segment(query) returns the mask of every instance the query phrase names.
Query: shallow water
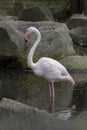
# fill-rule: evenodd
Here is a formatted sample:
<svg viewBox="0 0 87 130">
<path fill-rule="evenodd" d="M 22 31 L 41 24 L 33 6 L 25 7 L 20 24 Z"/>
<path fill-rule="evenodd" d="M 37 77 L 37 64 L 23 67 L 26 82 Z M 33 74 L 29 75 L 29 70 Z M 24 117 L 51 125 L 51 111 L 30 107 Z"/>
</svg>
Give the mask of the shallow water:
<svg viewBox="0 0 87 130">
<path fill-rule="evenodd" d="M 38 108 L 40 109 L 44 109 L 48 111 L 49 105 L 49 95 L 48 82 L 43 79 L 34 75 L 32 72 L 27 70 L 28 71 L 23 70 L 19 71 L 13 70 L 1 70 L 0 73 L 0 96 L 1 98 L 4 97 L 10 98 L 24 103 Z M 55 91 L 56 95 L 55 104 L 55 111 L 59 111 L 68 109 L 71 105 L 75 104 L 78 109 L 85 109 L 87 106 L 86 100 L 87 86 L 86 88 L 87 83 L 86 79 L 87 75 L 87 73 L 73 72 L 72 74 L 76 81 L 76 86 L 73 88 L 70 83 L 64 82 L 55 83 Z"/>
</svg>

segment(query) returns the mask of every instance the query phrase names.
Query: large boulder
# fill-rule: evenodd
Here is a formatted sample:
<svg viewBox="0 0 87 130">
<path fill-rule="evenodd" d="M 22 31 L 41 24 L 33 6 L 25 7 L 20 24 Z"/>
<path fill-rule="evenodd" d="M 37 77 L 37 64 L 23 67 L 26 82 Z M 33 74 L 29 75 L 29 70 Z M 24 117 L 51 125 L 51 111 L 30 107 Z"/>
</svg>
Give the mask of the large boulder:
<svg viewBox="0 0 87 130">
<path fill-rule="evenodd" d="M 40 129 L 45 130 L 65 130 L 64 126 L 66 126 L 67 122 L 66 122 L 62 120 L 57 118 L 57 119 L 45 111 L 42 111 L 32 107 L 26 105 L 19 102 L 13 101 L 14 100 L 4 98 L 0 103 L 0 129 L 3 130 L 30 130 L 28 129 L 33 130 L 42 130 Z"/>
<path fill-rule="evenodd" d="M 35 53 L 35 57 L 43 55 L 46 56 L 55 56 L 53 57 L 59 56 L 59 58 L 61 58 L 68 55 L 73 55 L 74 53 L 73 45 L 72 40 L 69 35 L 69 31 L 66 25 L 67 24 L 61 23 L 53 22 L 49 21 L 51 22 L 35 22 L 37 23 L 31 22 L 23 23 L 23 21 L 20 27 L 17 29 L 22 29 L 22 30 L 24 33 L 26 29 L 31 26 L 35 26 L 36 28 L 40 30 L 42 38 L 41 40 L 41 44 L 38 47 L 38 48 Z M 35 35 L 31 35 L 30 39 L 29 40 L 28 46 L 28 50 L 30 49 L 35 40 Z"/>
<path fill-rule="evenodd" d="M 73 56 L 69 56 L 65 58 L 64 57 L 61 61 L 60 59 L 60 62 L 65 65 L 68 69 L 80 71 L 86 71 L 87 69 L 87 56 L 80 56 L 77 55 Z"/>
<path fill-rule="evenodd" d="M 0 55 L 5 55 L 9 56 L 16 55 L 16 56 L 19 55 L 19 54 L 23 48 L 23 44 L 19 44 L 23 41 L 22 38 L 22 33 L 16 29 L 14 25 L 15 25 L 15 22 L 13 21 L 5 20 L 7 21 L 2 20 L 1 22 L 0 20 L 0 48 L 1 52 L 0 50 Z"/>
<path fill-rule="evenodd" d="M 28 52 L 35 40 L 35 35 L 32 34 L 27 45 L 28 48 L 27 49 L 25 53 L 24 50 L 24 41 L 23 37 L 24 33 L 28 27 L 33 26 L 40 30 L 42 37 L 41 43 L 35 53 L 35 58 L 37 59 L 41 56 L 51 56 L 55 58 L 55 57 L 59 57 L 60 58 L 64 57 L 68 55 L 73 55 L 74 53 L 73 45 L 72 40 L 69 35 L 69 31 L 66 25 L 67 24 L 62 23 L 52 22 L 51 21 L 45 22 L 26 22 L 10 20 L 5 21 L 3 19 L 0 23 L 1 37 L 2 35 L 4 36 L 0 38 L 1 50 L 5 50 L 6 48 L 6 51 L 2 51 L 1 54 L 2 55 L 14 55 L 18 56 L 20 55 L 26 59 L 27 59 L 27 56 Z M 3 43 L 4 41 L 4 45 Z"/>
<path fill-rule="evenodd" d="M 19 102 L 13 101 L 14 100 L 4 98 L 0 103 L 0 130 L 30 130 L 42 130 L 73 130 L 83 130 L 81 129 L 87 130 L 87 111 L 82 111 L 84 112 L 79 113 L 69 120 L 64 121 L 64 120 L 59 119 L 59 117 L 51 115 L 45 111 L 42 111 L 32 107 L 26 105 Z M 57 113 L 53 114 L 56 115 L 57 115 Z M 63 115 L 64 117 L 64 114 Z"/>
</svg>

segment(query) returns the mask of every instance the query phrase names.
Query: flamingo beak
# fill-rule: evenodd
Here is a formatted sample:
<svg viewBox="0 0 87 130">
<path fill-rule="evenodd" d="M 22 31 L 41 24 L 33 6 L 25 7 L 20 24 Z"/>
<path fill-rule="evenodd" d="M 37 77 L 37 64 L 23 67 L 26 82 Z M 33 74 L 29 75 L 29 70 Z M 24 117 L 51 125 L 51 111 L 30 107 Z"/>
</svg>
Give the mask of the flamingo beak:
<svg viewBox="0 0 87 130">
<path fill-rule="evenodd" d="M 28 40 L 29 35 L 27 31 L 24 35 L 24 40 L 27 44 Z"/>
<path fill-rule="evenodd" d="M 24 39 L 25 43 L 29 42 L 28 41 L 29 35 L 27 31 L 24 35 Z M 24 50 L 26 50 L 28 46 L 27 45 L 27 44 L 24 44 Z"/>
<path fill-rule="evenodd" d="M 28 41 L 28 39 L 27 41 L 24 37 L 24 40 L 27 44 Z"/>
</svg>

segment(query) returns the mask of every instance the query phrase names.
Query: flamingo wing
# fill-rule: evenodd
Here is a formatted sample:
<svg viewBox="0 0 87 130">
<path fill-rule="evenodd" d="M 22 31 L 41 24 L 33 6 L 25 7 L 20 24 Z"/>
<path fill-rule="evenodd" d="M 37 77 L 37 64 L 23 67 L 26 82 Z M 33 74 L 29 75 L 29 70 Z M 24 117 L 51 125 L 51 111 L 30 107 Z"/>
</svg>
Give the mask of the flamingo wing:
<svg viewBox="0 0 87 130">
<path fill-rule="evenodd" d="M 44 58 L 46 57 L 42 58 L 36 63 L 36 67 L 35 72 L 38 76 L 38 73 L 40 77 L 41 76 L 45 78 L 46 79 L 51 80 L 49 81 L 54 80 L 55 81 L 59 79 L 59 77 L 63 75 L 67 75 L 68 73 L 65 67 L 61 64 L 55 60 L 50 58 Z"/>
</svg>

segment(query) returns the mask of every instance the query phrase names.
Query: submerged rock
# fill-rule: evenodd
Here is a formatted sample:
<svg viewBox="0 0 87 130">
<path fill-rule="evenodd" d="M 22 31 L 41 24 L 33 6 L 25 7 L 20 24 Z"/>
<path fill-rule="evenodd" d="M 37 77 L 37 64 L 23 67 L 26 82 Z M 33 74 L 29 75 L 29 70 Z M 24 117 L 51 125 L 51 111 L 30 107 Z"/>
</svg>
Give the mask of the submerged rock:
<svg viewBox="0 0 87 130">
<path fill-rule="evenodd" d="M 79 115 L 78 113 L 76 117 L 75 115 L 75 117 L 72 121 L 72 123 L 70 123 L 67 129 L 68 130 L 87 130 L 87 111 L 85 111 L 81 112 Z"/>
<path fill-rule="evenodd" d="M 60 119 L 60 112 L 59 114 L 59 118 L 58 116 L 54 116 L 55 114 L 52 115 L 48 113 L 47 112 L 42 110 L 38 110 L 37 108 L 34 108 L 13 100 L 5 98 L 3 98 L 0 103 L 0 130 L 30 130 L 42 130 L 73 130 L 86 130 L 87 128 L 87 111 L 84 111 L 79 114 L 75 115 L 69 120 L 70 119 L 63 121 L 65 120 Z"/>
<path fill-rule="evenodd" d="M 46 111 L 40 110 L 37 109 L 26 105 L 19 102 L 13 101 L 14 100 L 4 98 L 0 103 L 0 130 L 12 130 L 10 129 L 15 130 L 15 129 L 18 130 L 35 130 L 33 129 L 38 130 L 58 130 L 62 129 L 60 130 L 65 130 L 64 127 L 65 125 L 66 127 L 66 123 L 63 120 L 59 119 L 57 119 L 53 117 L 48 113 Z"/>
</svg>

